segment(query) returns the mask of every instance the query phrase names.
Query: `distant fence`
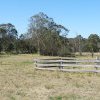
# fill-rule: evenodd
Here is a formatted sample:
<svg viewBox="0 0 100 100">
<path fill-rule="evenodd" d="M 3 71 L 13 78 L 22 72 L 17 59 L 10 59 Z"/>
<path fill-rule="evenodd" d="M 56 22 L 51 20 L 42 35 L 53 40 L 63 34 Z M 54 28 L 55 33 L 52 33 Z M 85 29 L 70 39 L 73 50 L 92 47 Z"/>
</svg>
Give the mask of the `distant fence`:
<svg viewBox="0 0 100 100">
<path fill-rule="evenodd" d="M 100 70 L 100 60 L 98 59 L 83 59 L 69 58 L 54 58 L 52 59 L 34 59 L 36 67 L 36 69 L 45 70 L 57 70 L 67 72 L 100 72 L 99 68 Z"/>
</svg>

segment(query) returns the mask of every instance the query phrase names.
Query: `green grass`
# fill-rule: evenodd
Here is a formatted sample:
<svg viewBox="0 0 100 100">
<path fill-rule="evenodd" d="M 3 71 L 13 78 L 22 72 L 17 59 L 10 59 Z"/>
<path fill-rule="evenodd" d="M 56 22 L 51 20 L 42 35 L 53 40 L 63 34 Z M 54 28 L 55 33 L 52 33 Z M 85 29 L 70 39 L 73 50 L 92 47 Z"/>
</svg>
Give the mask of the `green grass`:
<svg viewBox="0 0 100 100">
<path fill-rule="evenodd" d="M 62 100 L 62 97 L 60 96 L 56 97 L 52 97 L 48 98 L 51 100 Z"/>
<path fill-rule="evenodd" d="M 49 100 L 79 100 L 83 98 L 81 97 L 77 94 L 65 94 L 67 95 L 62 95 L 51 97 L 49 97 Z"/>
</svg>

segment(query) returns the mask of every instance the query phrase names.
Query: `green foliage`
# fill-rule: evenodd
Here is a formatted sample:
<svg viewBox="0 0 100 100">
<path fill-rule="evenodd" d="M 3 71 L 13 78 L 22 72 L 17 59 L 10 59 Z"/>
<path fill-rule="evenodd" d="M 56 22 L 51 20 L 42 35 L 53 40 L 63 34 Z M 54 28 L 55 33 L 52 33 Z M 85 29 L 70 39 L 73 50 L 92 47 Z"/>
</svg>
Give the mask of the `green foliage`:
<svg viewBox="0 0 100 100">
<path fill-rule="evenodd" d="M 63 45 L 61 49 L 59 49 L 58 54 L 60 56 L 71 56 L 71 52 L 70 48 L 64 46 Z"/>
<path fill-rule="evenodd" d="M 72 51 L 75 52 L 81 52 L 79 53 L 86 52 L 91 52 L 92 55 L 92 57 L 94 52 L 99 52 L 100 48 L 100 37 L 96 34 L 89 34 L 91 35 L 87 38 L 84 38 L 80 35 L 79 35 L 75 38 L 71 38 L 70 37 L 69 42 L 72 47 Z"/>
<path fill-rule="evenodd" d="M 3 47 L 1 43 L 0 44 L 0 53 L 3 49 Z M 0 42 L 1 42 L 1 41 L 0 40 Z"/>
<path fill-rule="evenodd" d="M 12 43 L 10 43 L 7 49 L 8 52 L 10 52 L 14 50 L 14 44 Z"/>
<path fill-rule="evenodd" d="M 0 27 L 0 52 L 4 51 L 5 52 L 10 52 L 15 51 L 16 44 L 17 38 L 18 37 L 17 30 L 16 31 L 15 26 L 9 23 L 7 24 L 1 24 Z"/>
<path fill-rule="evenodd" d="M 91 34 L 88 38 L 88 46 L 90 51 L 93 52 L 91 51 L 96 52 L 98 52 L 99 48 L 98 47 L 98 42 L 100 42 L 99 36 L 96 34 Z"/>
<path fill-rule="evenodd" d="M 30 19 L 30 23 L 28 32 L 27 37 L 31 38 L 31 39 L 34 43 L 35 47 L 38 51 L 39 52 L 41 53 L 39 54 L 46 55 L 50 55 L 55 56 L 53 55 L 58 55 L 59 50 L 62 49 L 63 44 L 65 46 L 66 46 L 68 42 L 67 40 L 66 42 L 67 37 L 66 36 L 69 31 L 69 30 L 64 27 L 64 26 L 56 24 L 53 19 L 48 17 L 47 15 L 43 13 L 38 13 L 40 14 L 37 14 L 31 17 Z M 65 54 L 64 52 L 63 55 Z"/>
<path fill-rule="evenodd" d="M 96 34 L 89 34 L 91 35 L 87 38 L 89 39 L 84 38 L 80 35 L 78 35 L 74 38 L 67 38 L 67 33 L 68 35 L 69 30 L 63 26 L 58 24 L 55 22 L 54 22 L 53 18 L 48 17 L 47 15 L 41 12 L 31 17 L 30 20 L 28 32 L 25 34 L 21 34 L 18 38 L 18 33 L 15 27 L 15 26 L 10 23 L 6 24 L 0 24 L 0 52 L 9 52 L 18 54 L 19 53 L 39 53 L 42 55 L 59 56 L 72 56 L 73 53 L 78 52 L 82 55 L 82 52 L 91 52 L 93 57 L 93 55 L 94 52 L 99 52 L 100 50 L 100 39 L 98 35 Z"/>
</svg>

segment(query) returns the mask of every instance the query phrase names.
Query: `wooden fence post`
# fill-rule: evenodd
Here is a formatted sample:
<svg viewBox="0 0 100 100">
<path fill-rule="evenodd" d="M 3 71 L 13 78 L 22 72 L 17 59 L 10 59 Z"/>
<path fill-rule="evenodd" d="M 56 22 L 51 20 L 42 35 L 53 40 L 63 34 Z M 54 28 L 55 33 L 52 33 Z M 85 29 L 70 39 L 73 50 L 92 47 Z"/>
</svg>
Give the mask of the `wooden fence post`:
<svg viewBox="0 0 100 100">
<path fill-rule="evenodd" d="M 100 59 L 97 55 L 96 59 L 97 63 L 96 61 L 96 65 L 100 65 L 100 62 L 98 62 Z M 96 70 L 99 68 L 95 66 Z"/>
<path fill-rule="evenodd" d="M 37 59 L 35 59 L 35 65 L 37 68 Z"/>
<path fill-rule="evenodd" d="M 63 69 L 62 63 L 63 65 L 62 57 L 60 60 L 60 69 Z"/>
</svg>

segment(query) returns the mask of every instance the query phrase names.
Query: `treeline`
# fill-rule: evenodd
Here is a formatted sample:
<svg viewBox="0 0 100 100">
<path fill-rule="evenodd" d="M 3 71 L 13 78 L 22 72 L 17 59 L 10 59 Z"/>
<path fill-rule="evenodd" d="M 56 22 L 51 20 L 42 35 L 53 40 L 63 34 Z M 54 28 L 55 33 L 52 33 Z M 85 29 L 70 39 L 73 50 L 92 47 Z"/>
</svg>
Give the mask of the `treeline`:
<svg viewBox="0 0 100 100">
<path fill-rule="evenodd" d="M 6 24 L 1 24 L 0 27 L 0 52 L 13 53 L 17 53 L 15 54 L 22 53 L 38 53 L 42 55 L 62 56 L 70 56 L 74 55 L 75 52 L 79 52 L 81 56 L 82 54 L 82 52 L 91 52 L 93 55 L 93 52 L 98 52 L 100 47 L 100 37 L 96 34 L 91 34 L 88 38 L 84 38 L 80 35 L 79 35 L 74 38 L 67 38 L 67 37 L 69 30 L 62 25 L 55 23 L 53 19 L 48 17 L 47 15 L 41 12 L 41 13 L 35 15 L 30 18 L 30 20 L 27 33 L 25 34 L 20 34 L 22 35 L 18 36 L 17 28 L 16 30 L 15 26 L 10 23 Z"/>
</svg>

